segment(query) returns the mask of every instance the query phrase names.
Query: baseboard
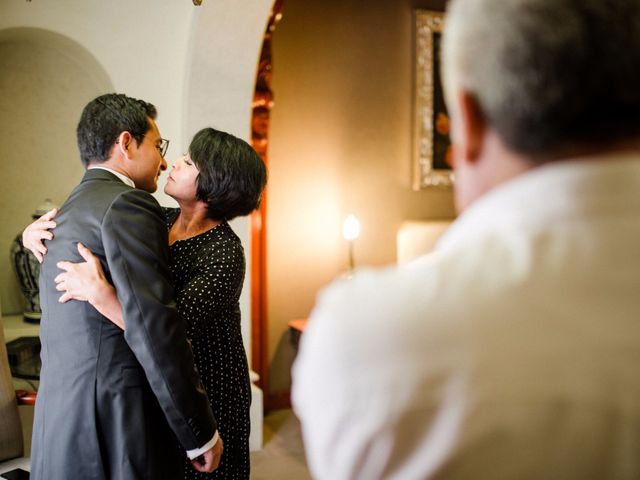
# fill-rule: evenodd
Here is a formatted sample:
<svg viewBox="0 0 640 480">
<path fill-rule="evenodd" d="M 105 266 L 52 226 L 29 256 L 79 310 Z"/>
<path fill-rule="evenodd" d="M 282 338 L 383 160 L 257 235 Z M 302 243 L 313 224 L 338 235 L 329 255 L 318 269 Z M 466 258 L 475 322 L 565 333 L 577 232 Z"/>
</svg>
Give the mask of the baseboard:
<svg viewBox="0 0 640 480">
<path fill-rule="evenodd" d="M 285 391 L 281 392 L 277 392 L 269 393 L 266 397 L 265 408 L 265 412 L 276 410 L 291 408 L 291 396 L 290 391 Z"/>
</svg>

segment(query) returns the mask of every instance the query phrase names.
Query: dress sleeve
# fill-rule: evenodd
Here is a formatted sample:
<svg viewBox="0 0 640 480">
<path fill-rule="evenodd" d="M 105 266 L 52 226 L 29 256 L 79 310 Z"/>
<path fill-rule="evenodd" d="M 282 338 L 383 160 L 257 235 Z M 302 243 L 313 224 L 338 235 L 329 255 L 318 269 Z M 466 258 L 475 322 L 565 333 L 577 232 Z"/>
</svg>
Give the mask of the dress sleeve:
<svg viewBox="0 0 640 480">
<path fill-rule="evenodd" d="M 110 207 L 102 222 L 102 234 L 106 258 L 123 310 L 123 316 L 126 323 L 125 339 L 144 370 L 150 385 L 162 408 L 169 423 L 185 450 L 199 448 L 212 438 L 217 428 L 205 391 L 196 370 L 191 349 L 187 341 L 184 321 L 179 315 L 173 300 L 173 288 L 170 280 L 167 232 L 163 212 L 151 195 L 140 190 L 129 190 L 118 197 Z"/>
<path fill-rule="evenodd" d="M 182 290 L 177 297 L 178 309 L 190 324 L 198 324 L 220 316 L 220 312 L 236 308 L 243 284 L 245 269 L 245 261 L 243 247 L 239 241 L 228 240 L 214 244 L 197 254 L 199 258 L 193 260 L 197 265 L 197 270 Z"/>
</svg>

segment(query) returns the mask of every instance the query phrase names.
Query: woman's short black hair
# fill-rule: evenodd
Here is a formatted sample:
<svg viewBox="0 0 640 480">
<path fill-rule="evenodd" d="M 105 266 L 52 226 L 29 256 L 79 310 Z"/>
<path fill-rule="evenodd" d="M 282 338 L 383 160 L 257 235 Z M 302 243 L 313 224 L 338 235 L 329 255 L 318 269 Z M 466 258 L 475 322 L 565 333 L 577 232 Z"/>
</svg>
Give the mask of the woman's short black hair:
<svg viewBox="0 0 640 480">
<path fill-rule="evenodd" d="M 77 127 L 77 138 L 81 159 L 85 167 L 92 163 L 101 163 L 107 160 L 114 144 L 119 134 L 124 131 L 128 131 L 139 144 L 151 126 L 147 118 L 155 119 L 157 113 L 154 105 L 122 94 L 110 93 L 98 97 L 87 104 L 83 111 Z"/>
<path fill-rule="evenodd" d="M 199 171 L 196 195 L 198 199 L 207 203 L 207 216 L 216 220 L 230 220 L 238 216 L 247 215 L 259 207 L 262 193 L 267 181 L 266 167 L 262 159 L 248 143 L 230 134 L 210 128 L 206 128 L 199 131 L 194 137 L 189 147 L 189 154 Z"/>
</svg>

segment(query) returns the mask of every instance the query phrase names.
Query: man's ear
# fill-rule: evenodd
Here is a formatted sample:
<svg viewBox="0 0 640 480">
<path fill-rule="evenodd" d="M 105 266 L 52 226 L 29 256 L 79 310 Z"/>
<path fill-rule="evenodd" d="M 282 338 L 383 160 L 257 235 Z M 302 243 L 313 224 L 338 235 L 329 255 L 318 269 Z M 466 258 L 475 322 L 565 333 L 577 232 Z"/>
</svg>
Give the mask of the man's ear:
<svg viewBox="0 0 640 480">
<path fill-rule="evenodd" d="M 118 150 L 124 158 L 128 158 L 131 145 L 133 138 L 129 131 L 124 131 L 120 133 L 116 142 Z"/>
<path fill-rule="evenodd" d="M 483 148 L 487 125 L 486 119 L 476 98 L 468 92 L 464 91 L 460 91 L 458 95 L 459 131 L 456 147 L 460 149 L 459 156 L 469 163 L 476 163 L 479 158 Z"/>
</svg>

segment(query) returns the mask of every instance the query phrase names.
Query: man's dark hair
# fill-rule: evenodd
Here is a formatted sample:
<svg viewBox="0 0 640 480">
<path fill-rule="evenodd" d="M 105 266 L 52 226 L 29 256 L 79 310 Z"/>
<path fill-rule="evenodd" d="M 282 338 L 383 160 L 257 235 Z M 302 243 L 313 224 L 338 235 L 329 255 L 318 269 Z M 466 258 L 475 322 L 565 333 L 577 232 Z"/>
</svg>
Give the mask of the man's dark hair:
<svg viewBox="0 0 640 480">
<path fill-rule="evenodd" d="M 77 140 L 82 163 L 85 167 L 92 163 L 102 163 L 108 159 L 112 148 L 120 133 L 127 130 L 133 136 L 137 143 L 141 142 L 144 136 L 151 126 L 147 118 L 155 119 L 157 113 L 154 105 L 122 94 L 111 93 L 100 96 L 91 101 L 84 109 L 77 127 Z"/>
<path fill-rule="evenodd" d="M 189 147 L 189 153 L 199 172 L 196 197 L 207 203 L 207 216 L 216 220 L 230 220 L 238 216 L 248 215 L 259 206 L 263 190 L 267 181 L 267 174 L 264 162 L 251 146 L 244 141 L 230 134 L 210 128 L 206 128 L 199 131 L 194 137 Z"/>
</svg>

